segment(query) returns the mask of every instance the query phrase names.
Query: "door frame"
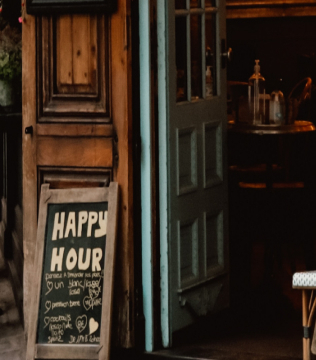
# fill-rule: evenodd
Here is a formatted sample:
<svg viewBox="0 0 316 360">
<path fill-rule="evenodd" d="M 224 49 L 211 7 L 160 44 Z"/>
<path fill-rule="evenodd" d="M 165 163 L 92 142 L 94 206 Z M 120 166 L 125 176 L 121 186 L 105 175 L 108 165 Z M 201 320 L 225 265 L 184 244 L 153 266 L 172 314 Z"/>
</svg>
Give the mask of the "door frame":
<svg viewBox="0 0 316 360">
<path fill-rule="evenodd" d="M 140 159 L 141 167 L 140 171 L 141 185 L 141 227 L 142 249 L 142 281 L 143 303 L 143 310 L 145 321 L 145 350 L 149 352 L 153 351 L 154 338 L 153 323 L 153 270 L 152 266 L 153 256 L 153 244 L 152 240 L 153 228 L 151 211 L 152 207 L 152 157 L 152 143 L 151 138 L 152 134 L 151 121 L 151 113 L 152 109 L 151 102 L 151 67 L 150 44 L 150 1 L 139 1 L 139 39 L 140 95 L 140 134 L 141 152 Z"/>
<path fill-rule="evenodd" d="M 157 95 L 158 99 L 157 104 L 158 111 L 156 120 L 158 124 L 158 148 L 159 158 L 155 168 L 158 173 L 159 189 L 158 204 L 156 204 L 157 214 L 159 221 L 157 225 L 159 236 L 159 244 L 156 249 L 153 239 L 155 229 L 151 212 L 153 206 L 152 192 L 154 180 L 152 176 L 154 165 L 151 158 L 153 147 L 151 139 L 154 130 L 151 125 L 152 107 L 151 94 L 154 84 L 151 83 L 151 63 L 156 59 L 151 59 L 150 26 L 150 12 L 148 2 L 139 2 L 140 30 L 139 28 L 140 50 L 140 102 L 141 112 L 140 116 L 141 136 L 141 197 L 142 213 L 141 217 L 142 237 L 142 260 L 143 304 L 145 323 L 145 349 L 148 353 L 154 350 L 155 339 L 159 339 L 164 348 L 170 347 L 172 343 L 172 335 L 170 331 L 170 290 L 169 286 L 170 278 L 169 272 L 170 268 L 169 259 L 170 255 L 169 242 L 170 232 L 168 175 L 169 177 L 168 162 L 169 135 L 168 126 L 169 92 L 168 85 L 168 66 L 169 56 L 168 43 L 169 29 L 173 27 L 172 18 L 168 16 L 169 6 L 169 0 L 157 0 Z M 160 300 L 160 324 L 156 325 L 157 320 L 153 309 L 154 303 L 153 299 L 155 282 L 153 264 L 153 255 L 159 250 Z M 222 147 L 226 147 L 226 141 L 223 137 Z M 223 177 L 227 176 L 224 165 L 223 171 Z M 219 84 L 219 90 L 222 97 L 223 90 Z M 226 216 L 224 223 L 228 228 Z M 226 159 L 224 155 L 223 160 L 225 165 Z M 218 43 L 218 51 L 220 51 L 220 44 Z M 223 131 L 227 128 L 223 125 Z M 154 333 L 159 331 L 159 335 Z"/>
<path fill-rule="evenodd" d="M 158 49 L 157 53 L 158 101 L 158 139 L 159 159 L 158 164 L 159 198 L 159 205 L 154 203 L 152 196 L 152 190 L 154 186 L 154 181 L 152 172 L 153 168 L 152 154 L 153 150 L 152 135 L 155 130 L 151 125 L 151 119 L 153 107 L 151 96 L 152 87 L 151 72 L 150 14 L 150 3 L 143 1 L 139 2 L 140 78 L 140 125 L 141 147 L 141 209 L 142 265 L 143 309 L 145 321 L 145 349 L 148 353 L 154 350 L 155 336 L 154 295 L 154 286 L 153 255 L 156 251 L 160 251 L 160 298 L 160 325 L 162 345 L 167 348 L 170 344 L 169 333 L 169 282 L 168 269 L 169 265 L 168 220 L 167 154 L 168 139 L 167 134 L 167 58 L 167 47 L 166 36 L 168 27 L 166 23 L 166 10 L 168 1 L 157 0 L 157 43 Z M 155 229 L 151 211 L 155 205 L 159 210 L 159 236 L 160 248 L 155 248 L 153 240 Z"/>
<path fill-rule="evenodd" d="M 169 138 L 167 122 L 168 120 L 168 89 L 167 85 L 168 67 L 168 45 L 167 41 L 170 24 L 167 23 L 168 0 L 159 2 L 160 5 L 157 10 L 157 24 L 158 46 L 158 99 L 159 155 L 159 196 L 160 236 L 160 268 L 161 312 L 160 316 L 161 328 L 161 336 L 163 348 L 171 346 L 170 322 L 169 276 L 169 224 L 168 187 L 168 142 Z"/>
</svg>

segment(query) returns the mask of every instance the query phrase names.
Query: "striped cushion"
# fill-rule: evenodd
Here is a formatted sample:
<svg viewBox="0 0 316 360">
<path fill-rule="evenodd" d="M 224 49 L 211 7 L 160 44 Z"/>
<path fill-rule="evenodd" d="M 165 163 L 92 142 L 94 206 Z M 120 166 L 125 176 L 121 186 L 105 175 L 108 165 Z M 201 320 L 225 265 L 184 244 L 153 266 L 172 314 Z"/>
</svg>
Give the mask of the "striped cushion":
<svg viewBox="0 0 316 360">
<path fill-rule="evenodd" d="M 294 273 L 292 281 L 292 287 L 295 288 L 297 287 L 302 288 L 316 288 L 316 271 L 307 271 L 303 272 L 300 272 Z"/>
</svg>

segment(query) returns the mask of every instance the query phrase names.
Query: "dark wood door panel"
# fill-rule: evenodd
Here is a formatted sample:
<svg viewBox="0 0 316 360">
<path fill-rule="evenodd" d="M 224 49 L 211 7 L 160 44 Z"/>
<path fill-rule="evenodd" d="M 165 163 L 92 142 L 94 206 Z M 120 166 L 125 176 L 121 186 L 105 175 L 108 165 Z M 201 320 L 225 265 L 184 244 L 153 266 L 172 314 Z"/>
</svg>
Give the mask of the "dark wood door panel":
<svg viewBox="0 0 316 360">
<path fill-rule="evenodd" d="M 36 129 L 37 136 L 59 136 L 59 137 L 63 136 L 67 137 L 80 136 L 86 136 L 109 137 L 113 137 L 114 133 L 112 124 L 37 124 Z"/>
<path fill-rule="evenodd" d="M 112 138 L 103 138 L 95 137 L 97 138 L 74 137 L 60 138 L 52 136 L 46 136 L 44 137 L 38 137 L 37 142 L 37 164 L 40 166 L 65 166 L 88 167 L 112 167 L 113 163 L 112 144 Z"/>
<path fill-rule="evenodd" d="M 104 15 L 77 15 L 65 15 L 57 17 L 44 17 L 38 18 L 37 65 L 38 81 L 37 85 L 38 99 L 38 122 L 78 122 L 82 121 L 103 122 L 110 122 L 109 91 L 110 82 L 109 71 L 109 43 L 108 20 Z"/>
<path fill-rule="evenodd" d="M 38 193 L 40 193 L 40 188 L 43 183 L 50 184 L 50 189 L 82 188 L 86 188 L 101 187 L 109 186 L 109 184 L 112 179 L 112 169 L 96 168 L 83 168 L 53 167 L 38 167 Z"/>
</svg>

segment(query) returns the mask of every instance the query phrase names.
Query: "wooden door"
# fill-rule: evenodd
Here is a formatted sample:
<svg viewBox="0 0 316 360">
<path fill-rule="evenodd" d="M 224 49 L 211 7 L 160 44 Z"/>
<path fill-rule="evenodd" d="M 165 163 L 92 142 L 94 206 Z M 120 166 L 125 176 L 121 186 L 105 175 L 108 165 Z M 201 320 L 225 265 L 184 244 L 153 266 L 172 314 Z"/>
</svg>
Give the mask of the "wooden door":
<svg viewBox="0 0 316 360">
<path fill-rule="evenodd" d="M 133 263 L 131 207 L 132 207 L 132 189 L 131 144 L 131 58 L 129 22 L 130 12 L 130 3 L 120 0 L 116 14 L 109 16 L 101 14 L 48 16 L 44 17 L 26 16 L 23 26 L 23 220 L 24 254 L 25 258 L 24 273 L 24 310 L 26 325 L 34 270 L 33 265 L 37 224 L 38 198 L 41 184 L 49 183 L 51 188 L 90 187 L 108 186 L 110 181 L 118 181 L 120 190 L 120 206 L 117 266 L 118 271 L 115 277 L 115 306 L 116 340 L 123 346 L 129 346 L 133 343 L 132 332 L 132 323 Z"/>
<path fill-rule="evenodd" d="M 200 0 L 180 1 L 169 1 L 166 10 L 167 25 L 165 29 L 161 28 L 160 38 L 166 34 L 166 98 L 167 107 L 165 125 L 160 125 L 160 201 L 168 207 L 161 206 L 160 219 L 161 250 L 162 330 L 164 346 L 170 346 L 174 332 L 194 322 L 199 316 L 208 314 L 228 306 L 228 266 L 227 179 L 225 165 L 225 138 L 227 118 L 226 107 L 226 71 L 222 65 L 222 45 L 225 41 L 225 0 Z"/>
</svg>

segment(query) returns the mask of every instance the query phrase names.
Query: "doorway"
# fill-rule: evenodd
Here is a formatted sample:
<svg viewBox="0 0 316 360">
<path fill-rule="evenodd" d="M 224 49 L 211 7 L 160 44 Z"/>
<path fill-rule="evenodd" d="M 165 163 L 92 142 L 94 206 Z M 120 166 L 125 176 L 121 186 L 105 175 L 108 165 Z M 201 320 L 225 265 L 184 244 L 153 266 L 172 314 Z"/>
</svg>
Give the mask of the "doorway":
<svg viewBox="0 0 316 360">
<path fill-rule="evenodd" d="M 259 357 L 275 359 L 282 356 L 295 359 L 301 358 L 301 342 L 300 295 L 291 289 L 292 268 L 287 259 L 286 264 L 274 259 L 272 267 L 284 266 L 282 272 L 278 272 L 281 278 L 266 284 L 257 291 L 252 291 L 251 281 L 261 276 L 265 260 L 265 248 L 260 241 L 250 246 L 249 241 L 256 233 L 260 238 L 264 236 L 256 223 L 249 224 L 247 216 L 242 219 L 242 213 L 248 211 L 251 215 L 258 214 L 257 219 L 262 219 L 272 209 L 266 205 L 257 210 L 258 205 L 266 200 L 266 194 L 252 195 L 242 192 L 229 195 L 230 213 L 229 231 L 230 237 L 230 264 L 231 306 L 229 311 L 222 311 L 218 316 L 206 317 L 202 320 L 195 320 L 191 329 L 180 330 L 174 334 L 172 349 L 162 351 L 169 356 L 193 356 L 199 353 L 201 357 L 214 356 L 225 358 L 234 358 L 238 356 L 242 358 L 253 358 L 254 354 Z M 285 227 L 290 218 L 282 214 L 288 203 L 288 208 L 305 209 L 299 212 L 300 222 L 296 217 L 291 223 L 295 228 L 297 234 L 299 235 L 300 225 L 308 222 L 308 217 L 303 216 L 308 211 L 302 198 L 312 200 L 307 190 L 302 192 L 291 191 L 292 202 L 288 202 L 288 191 L 278 198 L 273 195 L 271 200 L 275 211 L 279 210 L 283 216 L 282 225 L 279 230 L 285 229 L 287 233 L 295 234 L 290 227 Z M 182 346 L 195 339 L 192 346 Z M 243 39 L 243 34 L 236 35 L 236 39 Z M 288 244 L 282 242 L 281 251 L 282 256 L 282 246 L 286 248 Z M 198 341 L 201 345 L 200 350 L 195 346 Z M 251 73 L 242 81 L 247 81 Z M 312 211 L 307 214 L 312 219 Z M 284 289 L 277 286 L 279 282 Z M 234 32 L 233 25 L 229 30 Z M 250 206 L 254 209 L 251 214 Z M 202 342 L 203 335 L 206 341 Z M 231 45 L 228 38 L 227 44 Z M 227 72 L 230 76 L 230 68 Z M 288 278 L 282 278 L 285 274 Z M 164 325 L 169 326 L 167 321 Z M 169 247 L 165 245 L 164 250 Z M 296 244 L 292 244 L 294 249 Z M 256 270 L 253 265 L 257 265 Z M 233 353 L 235 357 L 230 357 Z M 277 329 L 276 324 L 280 325 Z M 254 274 L 257 270 L 258 274 Z"/>
</svg>

